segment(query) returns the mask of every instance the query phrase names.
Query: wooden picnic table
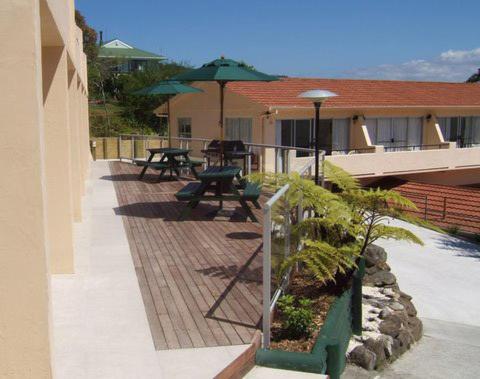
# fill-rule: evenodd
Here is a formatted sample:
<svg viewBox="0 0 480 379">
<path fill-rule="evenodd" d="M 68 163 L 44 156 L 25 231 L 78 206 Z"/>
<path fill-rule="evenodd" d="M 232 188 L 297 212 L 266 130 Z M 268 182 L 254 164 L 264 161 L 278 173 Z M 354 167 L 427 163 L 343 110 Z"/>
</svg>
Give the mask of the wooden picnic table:
<svg viewBox="0 0 480 379">
<path fill-rule="evenodd" d="M 242 168 L 235 166 L 225 166 L 221 167 L 215 166 L 211 166 L 197 175 L 199 182 L 191 182 L 175 194 L 178 200 L 189 201 L 179 218 L 182 219 L 186 216 L 202 201 L 218 201 L 221 210 L 224 201 L 238 201 L 250 219 L 255 222 L 258 222 L 252 211 L 246 201 L 251 201 L 257 208 L 261 208 L 257 200 L 260 194 L 260 187 L 256 184 L 247 182 L 241 193 L 233 181 L 236 178 L 241 181 L 240 173 Z"/>
<path fill-rule="evenodd" d="M 160 171 L 159 177 L 159 181 L 163 178 L 166 171 L 168 170 L 171 178 L 173 178 L 174 171 L 179 178 L 180 174 L 180 168 L 189 168 L 192 172 L 196 179 L 197 177 L 197 173 L 195 167 L 201 166 L 201 162 L 192 161 L 189 156 L 191 150 L 176 148 L 151 148 L 147 150 L 150 154 L 146 161 L 136 161 L 135 163 L 140 166 L 144 166 L 138 177 L 139 181 L 143 178 L 148 168 L 152 168 Z M 153 158 L 158 154 L 163 154 L 159 161 L 153 161 Z"/>
</svg>

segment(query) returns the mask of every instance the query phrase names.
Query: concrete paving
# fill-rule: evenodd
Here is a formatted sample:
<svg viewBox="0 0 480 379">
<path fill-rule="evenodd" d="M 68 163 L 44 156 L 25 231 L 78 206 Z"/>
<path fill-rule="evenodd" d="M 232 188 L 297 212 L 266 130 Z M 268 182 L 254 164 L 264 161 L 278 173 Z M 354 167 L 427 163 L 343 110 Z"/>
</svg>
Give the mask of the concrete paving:
<svg viewBox="0 0 480 379">
<path fill-rule="evenodd" d="M 53 332 L 54 341 L 53 348 L 55 378 L 63 379 L 92 378 L 106 379 L 157 378 L 211 378 L 246 349 L 246 345 L 211 348 L 155 351 L 121 216 L 115 215 L 114 208 L 119 207 L 112 182 L 101 178 L 110 174 L 107 161 L 92 162 L 91 178 L 88 183 L 83 205 L 83 221 L 75 226 L 75 275 L 54 275 L 51 279 Z"/>
<path fill-rule="evenodd" d="M 267 368 L 265 367 L 255 366 L 245 377 L 245 379 L 321 379 L 328 378 L 328 376 L 324 375 L 308 373 L 287 370 Z"/>
<path fill-rule="evenodd" d="M 378 244 L 385 248 L 388 254 L 388 262 L 397 278 L 402 290 L 413 296 L 413 301 L 421 317 L 471 325 L 480 326 L 480 245 L 468 242 L 464 240 L 399 221 L 392 221 L 393 225 L 406 226 L 423 240 L 425 246 L 418 246 L 403 242 L 391 241 L 382 241 Z"/>
<path fill-rule="evenodd" d="M 384 247 L 388 254 L 388 262 L 397 278 L 401 289 L 412 296 L 419 315 L 424 325 L 424 336 L 421 341 L 383 372 L 368 372 L 357 367 L 349 366 L 342 377 L 355 379 L 378 378 L 475 378 L 480 377 L 480 362 L 478 358 L 480 351 L 480 290 L 480 246 L 457 238 L 395 220 L 390 224 L 406 227 L 418 235 L 425 243 L 424 247 L 396 241 L 380 241 L 378 244 Z"/>
</svg>

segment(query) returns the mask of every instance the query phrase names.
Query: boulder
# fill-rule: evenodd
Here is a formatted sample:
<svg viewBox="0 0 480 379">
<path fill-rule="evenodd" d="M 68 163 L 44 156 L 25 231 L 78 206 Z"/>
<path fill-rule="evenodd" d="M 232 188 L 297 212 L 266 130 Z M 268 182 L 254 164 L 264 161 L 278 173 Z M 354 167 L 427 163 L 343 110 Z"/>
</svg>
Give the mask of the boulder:
<svg viewBox="0 0 480 379">
<path fill-rule="evenodd" d="M 381 247 L 376 245 L 369 245 L 366 249 L 364 253 L 366 267 L 370 267 L 375 266 L 379 264 L 386 263 L 387 259 L 387 254 L 385 250 Z"/>
<path fill-rule="evenodd" d="M 411 299 L 412 301 L 412 297 L 409 295 L 399 290 L 398 292 L 400 296 L 400 298 L 403 298 L 410 301 Z"/>
<path fill-rule="evenodd" d="M 399 302 L 393 302 L 389 304 L 389 307 L 394 311 L 401 311 L 405 309 L 404 305 L 403 305 Z"/>
<path fill-rule="evenodd" d="M 356 347 L 350 352 L 349 356 L 349 360 L 353 363 L 365 369 L 370 371 L 374 369 L 376 364 L 376 354 L 368 349 L 363 345 L 361 345 Z"/>
<path fill-rule="evenodd" d="M 376 340 L 380 342 L 381 342 L 384 348 L 384 350 L 386 358 L 389 358 L 393 353 L 393 344 L 394 340 L 393 337 L 386 335 L 382 335 Z"/>
<path fill-rule="evenodd" d="M 416 317 L 410 317 L 408 321 L 408 329 L 410 332 L 412 336 L 415 341 L 419 341 L 421 339 L 423 332 L 423 325 L 420 319 Z"/>
<path fill-rule="evenodd" d="M 407 351 L 414 342 L 414 339 L 412 335 L 408 330 L 404 329 L 402 329 L 399 333 L 397 337 L 395 338 L 399 343 L 397 349 L 398 350 L 393 352 L 397 357 Z"/>
<path fill-rule="evenodd" d="M 381 368 L 385 365 L 387 357 L 385 351 L 385 347 L 383 341 L 379 339 L 380 340 L 374 340 L 373 338 L 369 338 L 364 342 L 364 346 L 369 350 L 376 354 L 376 358 L 375 367 L 373 368 L 377 369 Z"/>
<path fill-rule="evenodd" d="M 385 334 L 395 338 L 399 334 L 402 327 L 402 322 L 399 318 L 394 315 L 389 315 L 391 316 L 387 316 L 380 324 L 379 327 L 379 331 L 383 334 Z"/>
<path fill-rule="evenodd" d="M 380 312 L 379 317 L 382 319 L 384 319 L 393 314 L 393 312 L 392 310 L 388 308 L 385 308 Z"/>
<path fill-rule="evenodd" d="M 403 305 L 408 314 L 408 315 L 413 317 L 417 315 L 417 312 L 415 307 L 411 301 L 406 298 L 401 296 L 398 301 Z"/>
<path fill-rule="evenodd" d="M 381 270 L 380 269 L 378 266 L 372 266 L 370 267 L 366 267 L 365 270 L 366 275 L 372 275 Z"/>
<path fill-rule="evenodd" d="M 364 283 L 368 284 L 372 284 L 375 286 L 380 287 L 388 285 L 392 285 L 396 283 L 396 278 L 392 273 L 385 271 L 379 271 L 371 275 L 366 275 L 364 278 Z"/>
</svg>

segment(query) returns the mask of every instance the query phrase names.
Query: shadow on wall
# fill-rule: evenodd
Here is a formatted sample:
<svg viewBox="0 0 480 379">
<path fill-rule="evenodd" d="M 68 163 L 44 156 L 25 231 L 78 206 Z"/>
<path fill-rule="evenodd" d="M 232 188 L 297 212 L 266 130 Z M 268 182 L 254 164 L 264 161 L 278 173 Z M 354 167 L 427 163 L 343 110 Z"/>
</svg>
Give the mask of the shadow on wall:
<svg viewBox="0 0 480 379">
<path fill-rule="evenodd" d="M 473 258 L 480 260 L 480 245 L 458 238 L 447 235 L 440 235 L 436 242 L 437 246 L 443 249 L 448 250 L 454 252 L 456 256 L 464 257 Z"/>
</svg>

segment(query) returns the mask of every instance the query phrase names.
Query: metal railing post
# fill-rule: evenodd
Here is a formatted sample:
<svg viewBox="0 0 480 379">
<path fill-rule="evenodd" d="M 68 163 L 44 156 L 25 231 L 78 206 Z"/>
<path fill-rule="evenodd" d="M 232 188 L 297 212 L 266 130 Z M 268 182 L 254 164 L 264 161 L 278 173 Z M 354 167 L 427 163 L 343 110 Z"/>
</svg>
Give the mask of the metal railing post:
<svg viewBox="0 0 480 379">
<path fill-rule="evenodd" d="M 250 175 L 251 173 L 252 160 L 251 158 L 252 148 L 249 144 L 248 147 L 248 151 L 249 155 L 247 157 L 247 174 Z"/>
<path fill-rule="evenodd" d="M 427 220 L 428 215 L 427 211 L 428 203 L 428 197 L 429 196 L 425 195 L 424 206 L 424 219 Z"/>
<path fill-rule="evenodd" d="M 270 346 L 270 309 L 271 287 L 271 209 L 267 205 L 264 209 L 263 230 L 263 318 L 262 322 L 263 338 L 263 348 L 268 349 Z"/>
<path fill-rule="evenodd" d="M 134 140 L 134 136 L 131 136 L 131 158 L 132 162 L 134 161 L 135 157 L 134 144 L 135 146 Z"/>
<path fill-rule="evenodd" d="M 278 172 L 278 166 L 279 164 L 278 159 L 279 161 L 278 154 L 278 148 L 274 148 L 274 156 L 275 162 L 274 171 L 276 175 Z"/>
<path fill-rule="evenodd" d="M 321 174 L 321 184 L 322 188 L 325 188 L 325 154 L 324 152 L 322 153 L 321 166 L 322 171 Z"/>
<path fill-rule="evenodd" d="M 444 197 L 443 204 L 443 220 L 445 220 L 446 216 L 447 203 L 447 199 L 448 198 Z"/>
</svg>

